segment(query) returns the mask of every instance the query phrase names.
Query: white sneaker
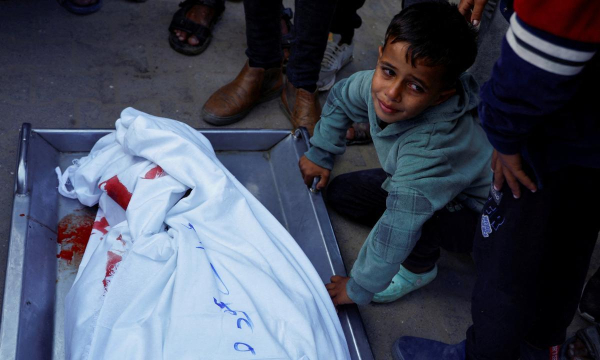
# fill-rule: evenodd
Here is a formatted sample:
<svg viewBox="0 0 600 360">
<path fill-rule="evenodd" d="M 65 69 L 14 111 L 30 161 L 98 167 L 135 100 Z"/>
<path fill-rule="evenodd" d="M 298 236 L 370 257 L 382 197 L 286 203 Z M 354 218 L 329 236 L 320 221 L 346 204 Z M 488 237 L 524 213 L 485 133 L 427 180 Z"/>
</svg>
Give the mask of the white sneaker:
<svg viewBox="0 0 600 360">
<path fill-rule="evenodd" d="M 341 38 L 341 35 L 330 33 L 325 52 L 321 65 L 317 86 L 319 91 L 327 91 L 334 85 L 337 72 L 351 61 L 353 60 L 353 52 L 354 44 L 344 44 L 338 45 Z"/>
</svg>

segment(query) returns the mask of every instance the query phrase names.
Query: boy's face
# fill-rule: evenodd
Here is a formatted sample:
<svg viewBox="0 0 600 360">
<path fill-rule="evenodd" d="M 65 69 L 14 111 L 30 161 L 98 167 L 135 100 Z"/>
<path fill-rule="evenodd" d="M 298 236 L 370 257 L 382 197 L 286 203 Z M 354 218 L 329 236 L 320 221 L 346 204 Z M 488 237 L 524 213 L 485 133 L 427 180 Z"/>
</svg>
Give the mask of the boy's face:
<svg viewBox="0 0 600 360">
<path fill-rule="evenodd" d="M 420 60 L 416 60 L 415 67 L 407 61 L 407 51 L 409 44 L 405 42 L 398 42 L 394 43 L 388 42 L 385 48 L 379 47 L 379 58 L 372 82 L 372 95 L 377 116 L 386 123 L 393 123 L 415 117 L 428 108 L 439 104 L 446 100 L 456 92 L 455 88 L 448 89 L 443 82 L 444 70 L 443 66 L 428 67 Z"/>
</svg>

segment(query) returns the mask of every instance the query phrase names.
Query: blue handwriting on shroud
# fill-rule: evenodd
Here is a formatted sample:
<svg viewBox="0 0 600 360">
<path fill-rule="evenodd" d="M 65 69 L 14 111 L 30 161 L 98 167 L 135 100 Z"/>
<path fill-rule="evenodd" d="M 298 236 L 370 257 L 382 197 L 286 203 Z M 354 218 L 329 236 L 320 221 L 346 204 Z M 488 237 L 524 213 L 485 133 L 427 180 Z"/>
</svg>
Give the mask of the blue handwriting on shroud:
<svg viewBox="0 0 600 360">
<path fill-rule="evenodd" d="M 242 329 L 242 324 L 245 323 L 250 329 L 253 333 L 253 322 L 245 311 L 238 310 L 234 310 L 228 306 L 231 304 L 220 301 L 213 297 L 214 303 L 222 310 L 226 313 L 235 316 L 240 316 L 237 320 L 237 325 L 238 329 Z M 239 342 L 234 343 L 234 349 L 239 352 L 250 352 L 254 355 L 256 355 L 255 350 L 249 345 L 245 343 Z M 216 277 L 221 283 L 227 291 L 226 295 L 229 295 L 229 291 L 228 289 L 214 267 L 211 262 L 211 267 Z M 241 317 L 239 314 L 244 315 Z M 224 292 L 220 290 L 220 288 L 219 291 Z"/>
<path fill-rule="evenodd" d="M 245 352 L 250 352 L 254 355 L 256 355 L 255 350 L 249 345 L 244 343 L 238 342 L 234 344 L 234 348 L 236 351 Z M 240 345 L 242 345 L 246 347 L 246 349 L 242 349 L 241 350 Z"/>
</svg>

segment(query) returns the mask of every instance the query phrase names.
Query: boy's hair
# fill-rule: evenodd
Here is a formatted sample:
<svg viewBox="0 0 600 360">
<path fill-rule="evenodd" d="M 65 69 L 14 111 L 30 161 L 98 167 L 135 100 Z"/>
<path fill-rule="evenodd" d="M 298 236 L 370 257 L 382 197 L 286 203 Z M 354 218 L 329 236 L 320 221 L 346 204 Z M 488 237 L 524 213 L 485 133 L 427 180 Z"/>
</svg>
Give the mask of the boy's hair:
<svg viewBox="0 0 600 360">
<path fill-rule="evenodd" d="M 450 85 L 454 84 L 462 72 L 466 71 L 473 63 L 477 54 L 477 33 L 459 12 L 456 5 L 452 5 L 444 1 L 433 1 L 429 2 L 418 3 L 404 9 L 393 18 L 386 32 L 384 47 L 389 43 L 404 42 L 409 43 L 406 61 L 416 67 L 415 60 L 422 60 L 426 66 L 444 66 L 446 70 L 445 82 Z"/>
</svg>

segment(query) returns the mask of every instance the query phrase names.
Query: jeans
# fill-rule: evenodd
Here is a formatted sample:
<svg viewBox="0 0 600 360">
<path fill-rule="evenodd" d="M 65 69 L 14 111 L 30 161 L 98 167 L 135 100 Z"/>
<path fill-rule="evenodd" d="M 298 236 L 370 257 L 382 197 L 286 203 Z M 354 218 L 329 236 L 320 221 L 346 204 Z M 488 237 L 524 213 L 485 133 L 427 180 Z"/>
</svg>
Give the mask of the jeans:
<svg viewBox="0 0 600 360">
<path fill-rule="evenodd" d="M 337 0 L 296 0 L 291 55 L 287 67 L 286 74 L 289 81 L 297 88 L 316 88 L 321 63 L 326 47 L 330 24 L 335 10 Z M 251 67 L 258 67 L 267 68 L 280 67 L 282 62 L 281 33 L 281 0 L 244 0 L 246 23 L 247 48 L 246 53 Z"/>
<path fill-rule="evenodd" d="M 473 250 L 477 273 L 477 278 L 472 297 L 472 309 L 473 325 L 468 329 L 466 349 L 468 359 L 488 360 L 493 359 L 511 360 L 519 358 L 519 347 L 522 341 L 542 349 L 561 344 L 565 341 L 566 330 L 576 311 L 592 253 L 600 228 L 600 194 L 597 190 L 600 179 L 600 169 L 570 167 L 549 174 L 545 177 L 544 188 L 532 193 L 524 188 L 520 199 L 514 199 L 511 191 L 506 184 L 499 192 L 492 191 L 483 211 L 479 229 L 476 233 Z"/>
<path fill-rule="evenodd" d="M 316 87 L 320 70 L 320 66 L 326 47 L 329 31 L 341 34 L 345 38 L 353 38 L 354 30 L 362 24 L 361 19 L 356 12 L 364 4 L 365 0 L 350 0 L 342 2 L 336 8 L 337 0 L 296 0 L 290 59 L 287 66 L 286 74 L 289 81 L 297 88 L 303 88 L 313 92 Z M 271 68 L 280 67 L 283 59 L 281 44 L 281 0 L 244 0 L 247 42 L 248 46 L 246 53 L 251 67 Z"/>
<path fill-rule="evenodd" d="M 412 267 L 428 269 L 433 268 L 440 256 L 440 246 L 449 251 L 460 252 L 470 252 L 475 231 L 478 220 L 478 213 L 456 202 L 452 202 L 447 206 L 436 212 L 423 226 L 421 237 L 403 264 Z M 354 221 L 370 226 L 374 226 L 386 209 L 386 200 L 388 193 L 380 187 L 387 178 L 387 174 L 381 169 L 373 169 L 343 174 L 336 177 L 327 187 L 326 198 L 328 205 L 341 214 Z"/>
</svg>

